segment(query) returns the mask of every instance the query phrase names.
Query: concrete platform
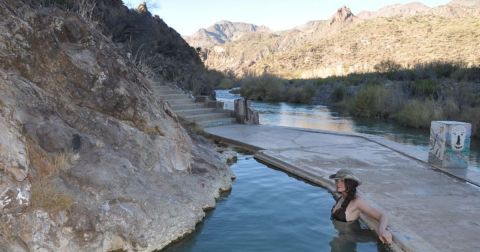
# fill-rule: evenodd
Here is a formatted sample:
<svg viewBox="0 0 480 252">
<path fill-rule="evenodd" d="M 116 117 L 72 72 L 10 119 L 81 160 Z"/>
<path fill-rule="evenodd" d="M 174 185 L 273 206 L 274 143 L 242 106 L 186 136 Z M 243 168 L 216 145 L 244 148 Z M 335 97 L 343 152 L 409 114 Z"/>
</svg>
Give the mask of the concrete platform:
<svg viewBox="0 0 480 252">
<path fill-rule="evenodd" d="M 480 187 L 464 180 L 465 173 L 457 177 L 439 170 L 425 163 L 426 154 L 413 148 L 386 140 L 380 137 L 360 134 L 348 134 L 261 125 L 232 125 L 208 128 L 204 130 L 213 137 L 254 151 L 257 158 L 333 191 L 333 182 L 327 177 L 342 167 L 350 168 L 364 182 L 359 188 L 360 195 L 371 204 L 388 214 L 390 221 L 390 229 L 394 236 L 394 250 L 413 251 L 480 251 Z M 363 218 L 371 225 L 371 220 Z"/>
</svg>

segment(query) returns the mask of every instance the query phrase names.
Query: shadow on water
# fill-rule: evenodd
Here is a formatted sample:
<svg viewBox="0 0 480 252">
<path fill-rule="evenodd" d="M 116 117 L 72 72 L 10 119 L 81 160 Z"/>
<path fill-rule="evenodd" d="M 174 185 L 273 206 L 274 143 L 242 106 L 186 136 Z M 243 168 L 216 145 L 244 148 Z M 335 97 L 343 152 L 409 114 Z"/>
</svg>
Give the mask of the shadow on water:
<svg viewBox="0 0 480 252">
<path fill-rule="evenodd" d="M 242 252 L 255 251 L 305 251 L 334 251 L 338 252 L 357 251 L 389 251 L 379 241 L 374 232 L 367 229 L 358 222 L 350 224 L 341 223 L 335 225 L 330 218 L 330 211 L 335 201 L 332 196 L 327 190 L 310 184 L 260 163 L 251 156 L 242 154 L 232 168 L 237 177 L 230 195 L 219 200 L 215 209 L 209 212 L 203 222 L 197 226 L 196 231 L 179 242 L 169 247 L 163 251 L 195 252 L 236 251 Z"/>
</svg>

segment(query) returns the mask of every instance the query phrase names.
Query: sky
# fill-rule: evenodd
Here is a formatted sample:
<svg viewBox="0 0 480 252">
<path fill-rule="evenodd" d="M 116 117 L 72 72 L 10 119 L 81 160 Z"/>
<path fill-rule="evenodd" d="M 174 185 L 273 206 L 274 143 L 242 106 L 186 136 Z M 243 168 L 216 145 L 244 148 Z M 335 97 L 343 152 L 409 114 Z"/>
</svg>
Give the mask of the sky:
<svg viewBox="0 0 480 252">
<path fill-rule="evenodd" d="M 336 10 L 345 5 L 351 9 L 354 14 L 364 10 L 375 11 L 385 6 L 400 3 L 408 3 L 416 0 L 395 0 L 391 1 L 377 0 L 345 0 L 341 1 L 329 0 L 146 0 L 148 9 L 152 14 L 157 15 L 161 18 L 171 27 L 184 36 L 191 35 L 201 28 L 206 28 L 221 20 L 226 20 L 234 22 L 244 22 L 259 25 L 264 25 L 275 31 L 290 29 L 313 20 L 323 20 L 328 19 L 334 14 Z M 432 7 L 448 3 L 451 0 L 419 0 L 426 5 Z M 135 8 L 145 0 L 122 0 L 130 8 Z"/>
</svg>

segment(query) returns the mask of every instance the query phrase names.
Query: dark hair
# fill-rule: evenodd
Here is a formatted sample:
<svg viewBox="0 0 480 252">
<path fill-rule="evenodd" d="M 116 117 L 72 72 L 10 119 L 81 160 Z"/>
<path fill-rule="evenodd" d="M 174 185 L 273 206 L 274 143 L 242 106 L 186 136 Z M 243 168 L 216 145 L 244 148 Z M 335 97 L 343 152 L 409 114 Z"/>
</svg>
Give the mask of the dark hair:
<svg viewBox="0 0 480 252">
<path fill-rule="evenodd" d="M 344 209 L 346 209 L 347 208 L 349 203 L 356 198 L 356 189 L 358 185 L 359 185 L 357 181 L 350 179 L 344 179 L 345 186 L 345 190 L 347 194 L 347 195 L 343 202 L 341 207 Z"/>
</svg>

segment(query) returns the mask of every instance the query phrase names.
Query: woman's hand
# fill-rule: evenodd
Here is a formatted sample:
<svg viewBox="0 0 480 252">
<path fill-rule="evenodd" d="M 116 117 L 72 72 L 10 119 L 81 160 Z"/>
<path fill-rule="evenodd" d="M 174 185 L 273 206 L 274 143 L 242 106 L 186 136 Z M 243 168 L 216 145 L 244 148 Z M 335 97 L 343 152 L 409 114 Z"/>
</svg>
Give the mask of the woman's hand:
<svg viewBox="0 0 480 252">
<path fill-rule="evenodd" d="M 391 244 L 392 242 L 392 235 L 389 231 L 384 229 L 383 231 L 379 232 L 379 239 L 383 242 L 381 243 L 387 244 Z"/>
</svg>

